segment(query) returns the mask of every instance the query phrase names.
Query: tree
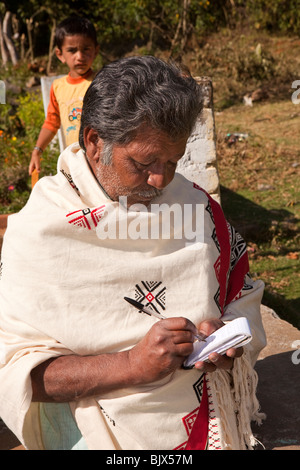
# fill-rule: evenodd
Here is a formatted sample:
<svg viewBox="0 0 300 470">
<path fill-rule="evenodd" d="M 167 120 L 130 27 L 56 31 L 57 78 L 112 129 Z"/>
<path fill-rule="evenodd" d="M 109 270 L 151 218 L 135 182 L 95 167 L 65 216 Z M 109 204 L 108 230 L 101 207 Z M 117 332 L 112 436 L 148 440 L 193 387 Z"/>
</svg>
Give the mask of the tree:
<svg viewBox="0 0 300 470">
<path fill-rule="evenodd" d="M 1 16 L 0 19 L 0 39 L 1 53 L 3 65 L 7 65 L 6 64 L 10 58 L 14 66 L 18 63 L 18 56 L 15 45 L 13 40 L 12 27 L 12 19 L 13 15 L 11 11 L 6 11 L 4 15 L 3 21 L 1 23 Z"/>
</svg>

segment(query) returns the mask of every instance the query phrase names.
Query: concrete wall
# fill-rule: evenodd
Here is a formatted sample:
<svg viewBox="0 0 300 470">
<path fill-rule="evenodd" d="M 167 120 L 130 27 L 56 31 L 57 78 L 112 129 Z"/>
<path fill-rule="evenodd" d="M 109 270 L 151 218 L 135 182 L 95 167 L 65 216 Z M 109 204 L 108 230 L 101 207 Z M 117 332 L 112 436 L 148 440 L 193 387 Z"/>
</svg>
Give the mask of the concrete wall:
<svg viewBox="0 0 300 470">
<path fill-rule="evenodd" d="M 189 139 L 185 154 L 177 166 L 177 171 L 182 174 L 188 179 L 196 183 L 207 191 L 215 199 L 220 203 L 220 191 L 219 178 L 217 164 L 216 148 L 215 127 L 213 105 L 213 92 L 212 83 L 210 79 L 206 77 L 196 77 L 197 82 L 203 90 L 203 109 L 199 116 L 194 130 Z"/>
</svg>

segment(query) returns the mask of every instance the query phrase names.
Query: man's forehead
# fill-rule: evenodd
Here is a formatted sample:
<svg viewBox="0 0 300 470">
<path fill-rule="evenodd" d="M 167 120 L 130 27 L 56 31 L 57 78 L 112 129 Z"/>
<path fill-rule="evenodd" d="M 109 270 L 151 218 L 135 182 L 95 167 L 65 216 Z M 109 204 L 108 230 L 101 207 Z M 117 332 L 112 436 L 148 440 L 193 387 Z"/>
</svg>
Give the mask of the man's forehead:
<svg viewBox="0 0 300 470">
<path fill-rule="evenodd" d="M 125 146 L 126 150 L 130 151 L 132 149 L 138 150 L 142 153 L 149 154 L 155 154 L 164 150 L 170 150 L 175 153 L 179 155 L 182 153 L 182 149 L 186 147 L 187 137 L 181 137 L 177 139 L 173 139 L 168 135 L 162 131 L 154 129 L 151 127 L 144 127 L 138 131 L 133 139 L 129 144 Z"/>
</svg>

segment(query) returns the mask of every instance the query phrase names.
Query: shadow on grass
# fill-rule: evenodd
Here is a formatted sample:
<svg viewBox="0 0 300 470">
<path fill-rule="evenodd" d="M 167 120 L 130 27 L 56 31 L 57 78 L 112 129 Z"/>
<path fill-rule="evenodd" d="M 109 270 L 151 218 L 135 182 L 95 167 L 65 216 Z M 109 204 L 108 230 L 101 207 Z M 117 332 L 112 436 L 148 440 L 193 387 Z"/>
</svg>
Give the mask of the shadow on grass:
<svg viewBox="0 0 300 470">
<path fill-rule="evenodd" d="M 268 210 L 246 198 L 236 193 L 225 187 L 221 186 L 221 197 L 222 207 L 228 219 L 248 242 L 261 243 L 271 243 L 274 236 L 279 234 L 287 239 L 295 236 L 295 229 L 290 222 L 296 222 L 294 214 L 285 209 L 275 210 Z"/>
<path fill-rule="evenodd" d="M 228 220 L 244 238 L 247 243 L 266 244 L 271 244 L 274 237 L 279 235 L 283 239 L 294 239 L 296 232 L 295 225 L 289 223 L 292 219 L 296 222 L 294 214 L 284 209 L 274 211 L 270 211 L 249 200 L 225 187 L 221 186 L 221 201 L 223 210 Z M 263 299 L 263 304 L 271 308 L 283 319 L 289 322 L 294 326 L 300 329 L 300 298 L 292 299 L 287 299 L 282 295 L 272 292 L 271 288 L 267 284 Z M 278 254 L 283 255 L 291 249 L 284 248 L 284 241 Z M 269 254 L 265 251 L 265 255 Z"/>
</svg>

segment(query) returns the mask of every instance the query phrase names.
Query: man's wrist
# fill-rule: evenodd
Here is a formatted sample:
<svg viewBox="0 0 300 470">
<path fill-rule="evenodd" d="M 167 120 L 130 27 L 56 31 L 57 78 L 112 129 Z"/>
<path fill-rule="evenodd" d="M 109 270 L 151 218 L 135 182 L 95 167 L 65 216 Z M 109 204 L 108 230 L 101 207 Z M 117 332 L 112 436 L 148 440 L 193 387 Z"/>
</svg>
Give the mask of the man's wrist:
<svg viewBox="0 0 300 470">
<path fill-rule="evenodd" d="M 43 149 L 42 148 L 38 146 L 34 146 L 34 150 L 37 150 L 41 155 L 43 153 Z"/>
</svg>

